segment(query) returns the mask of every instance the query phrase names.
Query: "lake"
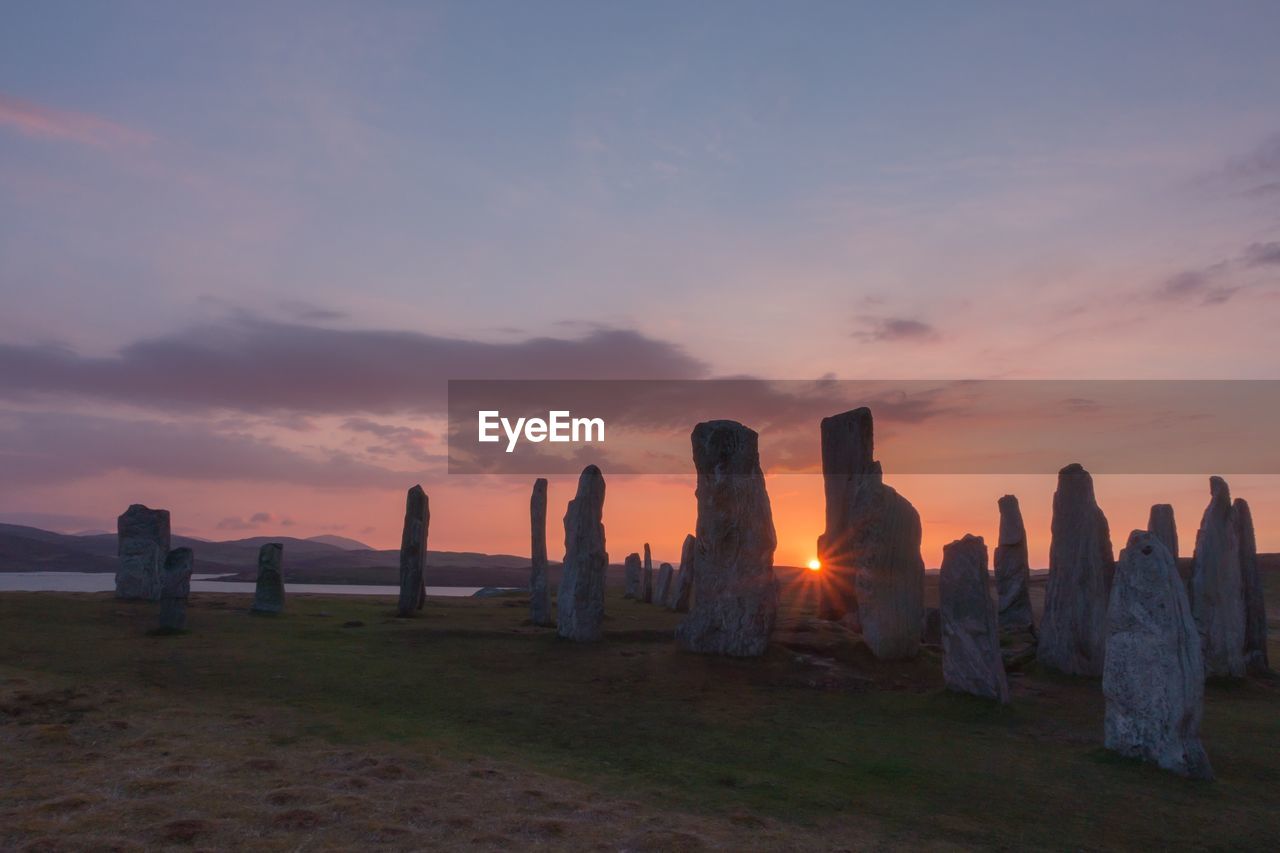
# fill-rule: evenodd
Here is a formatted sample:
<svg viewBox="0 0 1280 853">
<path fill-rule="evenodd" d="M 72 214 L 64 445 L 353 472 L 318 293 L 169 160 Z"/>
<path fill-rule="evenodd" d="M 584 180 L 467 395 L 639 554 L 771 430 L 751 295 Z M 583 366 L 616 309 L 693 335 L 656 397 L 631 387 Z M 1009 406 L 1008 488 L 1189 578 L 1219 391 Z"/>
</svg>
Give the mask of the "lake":
<svg viewBox="0 0 1280 853">
<path fill-rule="evenodd" d="M 108 592 L 114 590 L 115 574 L 108 572 L 93 573 L 71 572 L 14 572 L 0 574 L 0 592 Z M 286 588 L 287 592 L 297 594 L 322 594 L 398 596 L 400 587 L 387 585 L 331 584 L 290 583 Z M 215 579 L 224 575 L 192 574 L 191 592 L 236 593 L 252 595 L 255 591 L 255 583 L 240 581 L 219 581 Z M 439 587 L 427 586 L 428 596 L 467 597 L 474 595 L 482 587 Z"/>
</svg>

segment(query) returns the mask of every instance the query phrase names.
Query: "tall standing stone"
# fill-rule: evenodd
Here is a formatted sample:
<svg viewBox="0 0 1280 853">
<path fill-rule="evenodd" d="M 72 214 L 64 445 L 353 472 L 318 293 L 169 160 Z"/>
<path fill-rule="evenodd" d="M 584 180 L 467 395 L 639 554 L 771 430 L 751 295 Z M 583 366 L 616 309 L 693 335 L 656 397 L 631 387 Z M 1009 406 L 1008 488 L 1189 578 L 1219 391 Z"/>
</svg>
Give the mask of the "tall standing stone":
<svg viewBox="0 0 1280 853">
<path fill-rule="evenodd" d="M 116 597 L 124 599 L 158 600 L 161 596 L 162 571 L 170 549 L 170 513 L 166 510 L 149 508 L 140 504 L 133 504 L 118 519 L 118 554 L 119 562 L 115 579 Z"/>
<path fill-rule="evenodd" d="M 697 474 L 697 515 L 694 581 L 694 600 L 688 617 L 676 630 L 678 645 L 689 651 L 737 656 L 759 656 L 765 652 L 776 621 L 778 594 L 772 566 L 776 540 L 770 505 L 759 460 L 757 433 L 738 423 L 722 419 L 698 424 L 691 434 L 693 459 Z"/>
<path fill-rule="evenodd" d="M 175 633 L 186 629 L 186 609 L 190 591 L 190 581 L 193 570 L 194 555 L 192 549 L 184 546 L 168 552 L 163 569 L 161 581 L 159 625 L 161 633 Z"/>
<path fill-rule="evenodd" d="M 595 641 L 601 638 L 604 613 L 604 592 L 608 555 L 605 548 L 605 531 L 602 518 L 606 482 L 596 465 L 589 465 L 581 473 L 575 498 L 569 504 L 564 518 L 565 538 L 565 553 L 561 582 L 559 587 L 557 628 L 559 636 L 581 642 Z"/>
<path fill-rule="evenodd" d="M 430 515 L 428 497 L 420 485 L 416 485 L 407 491 L 405 516 L 402 531 L 399 573 L 400 586 L 397 616 L 409 618 L 424 607 L 426 595 L 425 564 Z"/>
<path fill-rule="evenodd" d="M 531 539 L 530 616 L 531 623 L 540 626 L 548 626 L 552 623 L 548 584 L 548 568 L 546 536 L 547 495 L 548 481 L 544 478 L 535 479 L 530 501 Z"/>
<path fill-rule="evenodd" d="M 1190 588 L 1191 608 L 1200 636 L 1206 677 L 1239 678 L 1245 676 L 1245 605 L 1240 558 L 1240 544 L 1228 484 L 1221 477 L 1211 477 L 1210 482 L 1211 499 L 1204 513 L 1196 539 Z"/>
<path fill-rule="evenodd" d="M 1070 464 L 1059 472 L 1057 489 L 1054 495 L 1049 573 L 1044 612 L 1039 632 L 1037 658 L 1041 663 L 1067 674 L 1094 677 L 1102 676 L 1106 637 L 1106 617 L 1114 559 L 1108 523 L 1096 500 L 1091 476 L 1080 464 Z"/>
<path fill-rule="evenodd" d="M 921 526 L 919 514 L 908 500 L 883 483 L 881 465 L 873 459 L 873 424 L 871 411 L 864 407 L 823 419 L 821 426 L 823 470 L 826 505 L 826 529 L 817 542 L 824 573 L 819 610 L 822 618 L 835 619 L 847 616 L 856 622 L 868 647 L 880 659 L 910 658 L 918 652 L 924 607 L 924 564 L 921 552 Z"/>
<path fill-rule="evenodd" d="M 1017 496 L 1005 495 L 997 501 L 1000 515 L 999 536 L 994 558 L 998 603 L 999 628 L 1006 632 L 1034 631 L 1034 619 L 1029 592 L 1030 574 L 1028 550 L 1025 528 Z"/>
<path fill-rule="evenodd" d="M 1009 689 L 1001 655 L 997 613 L 992 597 L 986 545 L 982 537 L 967 536 L 944 546 L 939 585 L 944 680 L 949 690 L 971 694 L 1005 703 L 1009 702 Z"/>
<path fill-rule="evenodd" d="M 1160 540 L 1172 557 L 1176 565 L 1179 555 L 1179 547 L 1176 523 L 1173 506 L 1169 504 L 1156 504 L 1151 506 L 1147 531 Z"/>
<path fill-rule="evenodd" d="M 1239 547 L 1245 618 L 1245 642 L 1244 651 L 1247 670 L 1254 673 L 1264 673 L 1270 670 L 1267 646 L 1267 619 L 1264 594 L 1259 573 L 1256 540 L 1250 507 L 1244 499 L 1237 498 L 1233 504 L 1233 515 Z"/>
<path fill-rule="evenodd" d="M 688 613 L 691 594 L 693 587 L 696 539 L 693 534 L 687 534 L 682 546 L 679 570 L 673 585 L 669 608 L 679 613 Z"/>
<path fill-rule="evenodd" d="M 1172 556 L 1159 535 L 1134 530 L 1121 554 L 1110 597 L 1103 686 L 1106 701 L 1105 724 L 1105 747 L 1122 755 L 1147 760 L 1175 773 L 1196 778 L 1213 778 L 1210 765 L 1198 735 L 1203 712 L 1204 673 L 1198 633 L 1185 590 Z"/>
<path fill-rule="evenodd" d="M 262 614 L 277 614 L 283 611 L 284 603 L 284 588 L 282 568 L 283 548 L 282 543 L 266 543 L 260 547 L 258 559 L 258 571 L 254 601 L 250 612 Z"/>
<path fill-rule="evenodd" d="M 654 574 L 649 543 L 644 543 L 643 550 L 643 574 L 642 601 L 645 603 L 652 603 L 654 591 Z"/>
<path fill-rule="evenodd" d="M 624 558 L 624 599 L 640 600 L 642 593 L 642 564 L 640 554 L 634 551 Z"/>
<path fill-rule="evenodd" d="M 670 563 L 664 562 L 660 564 L 654 594 L 654 603 L 658 604 L 665 607 L 669 599 L 672 590 L 673 568 Z"/>
</svg>

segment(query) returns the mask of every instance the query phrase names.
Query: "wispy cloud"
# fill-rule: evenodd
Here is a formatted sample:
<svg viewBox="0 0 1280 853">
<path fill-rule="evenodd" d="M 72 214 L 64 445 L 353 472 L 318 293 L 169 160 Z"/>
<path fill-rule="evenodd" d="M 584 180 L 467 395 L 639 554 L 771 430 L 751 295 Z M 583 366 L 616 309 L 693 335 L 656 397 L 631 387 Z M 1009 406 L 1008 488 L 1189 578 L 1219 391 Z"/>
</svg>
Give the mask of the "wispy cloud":
<svg viewBox="0 0 1280 853">
<path fill-rule="evenodd" d="M 0 93 L 0 127 L 8 128 L 28 137 L 61 141 L 106 148 L 148 145 L 154 138 L 149 134 L 91 114 L 55 109 L 9 95 Z"/>
<path fill-rule="evenodd" d="M 939 339 L 938 330 L 932 325 L 923 321 L 909 318 L 891 317 L 887 318 L 862 318 L 866 328 L 853 334 L 856 339 L 872 342 L 891 342 L 906 341 L 925 342 Z"/>
</svg>

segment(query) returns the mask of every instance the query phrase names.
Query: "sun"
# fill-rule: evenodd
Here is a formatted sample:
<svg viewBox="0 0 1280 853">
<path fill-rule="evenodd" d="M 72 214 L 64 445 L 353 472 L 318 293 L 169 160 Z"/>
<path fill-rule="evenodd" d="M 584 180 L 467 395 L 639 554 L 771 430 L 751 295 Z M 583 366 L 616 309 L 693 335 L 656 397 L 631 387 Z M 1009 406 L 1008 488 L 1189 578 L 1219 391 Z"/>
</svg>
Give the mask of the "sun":
<svg viewBox="0 0 1280 853">
<path fill-rule="evenodd" d="M 821 562 L 816 558 L 809 560 L 807 566 L 810 571 L 818 572 L 821 568 Z"/>
</svg>

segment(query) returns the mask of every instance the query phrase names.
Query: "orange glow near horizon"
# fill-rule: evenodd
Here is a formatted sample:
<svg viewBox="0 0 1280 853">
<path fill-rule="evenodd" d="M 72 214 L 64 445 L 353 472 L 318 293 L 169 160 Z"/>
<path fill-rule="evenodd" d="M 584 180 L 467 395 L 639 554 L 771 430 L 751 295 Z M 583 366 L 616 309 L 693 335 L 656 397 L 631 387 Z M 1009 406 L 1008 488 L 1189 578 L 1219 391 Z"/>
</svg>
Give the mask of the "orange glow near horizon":
<svg viewBox="0 0 1280 853">
<path fill-rule="evenodd" d="M 809 560 L 807 566 L 810 571 L 815 572 L 820 571 L 821 567 L 821 563 L 818 559 L 814 558 Z"/>
</svg>

